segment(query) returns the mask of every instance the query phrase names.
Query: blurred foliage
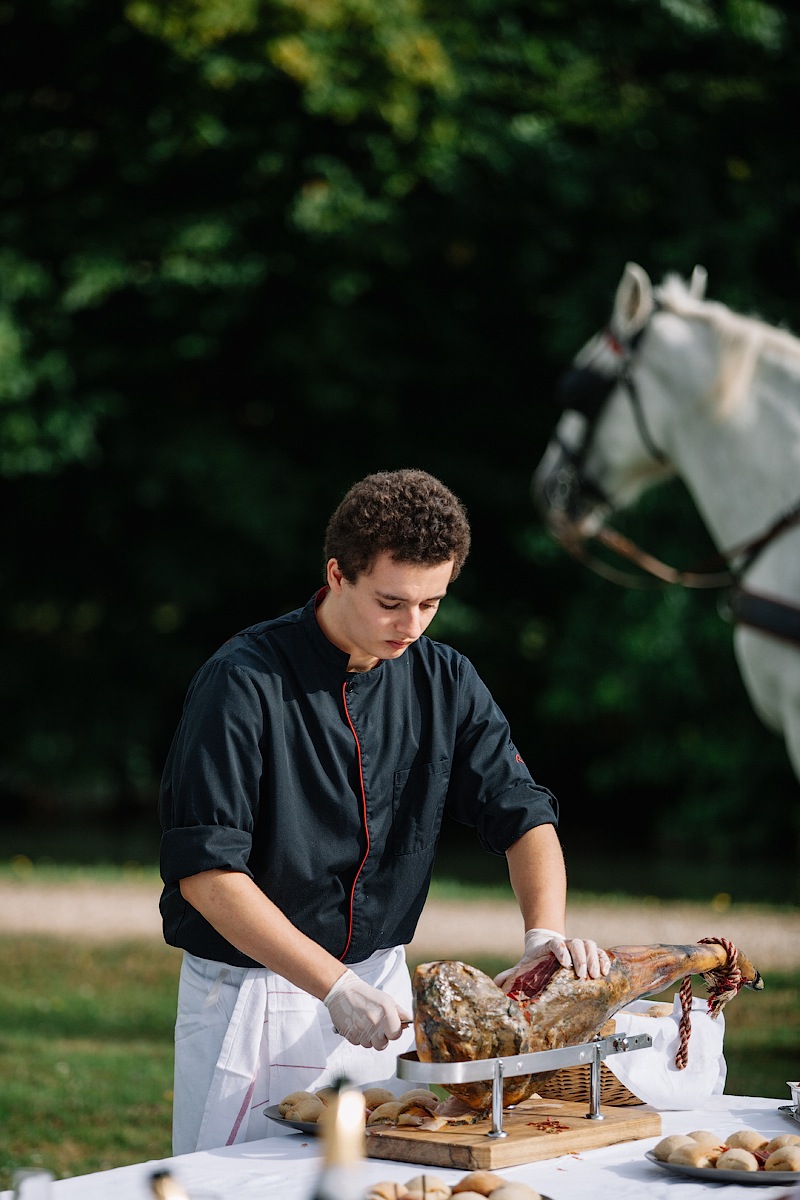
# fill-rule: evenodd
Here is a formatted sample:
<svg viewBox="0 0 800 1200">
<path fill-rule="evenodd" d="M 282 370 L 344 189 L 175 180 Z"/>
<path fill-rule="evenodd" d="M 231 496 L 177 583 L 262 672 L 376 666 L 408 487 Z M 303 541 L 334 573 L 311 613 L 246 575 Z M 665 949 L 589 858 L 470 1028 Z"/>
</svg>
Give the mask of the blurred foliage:
<svg viewBox="0 0 800 1200">
<path fill-rule="evenodd" d="M 219 642 L 243 625 L 302 603 L 319 583 L 323 522 L 350 482 L 370 470 L 417 464 L 443 477 L 467 502 L 476 548 L 434 631 L 471 655 L 506 711 L 534 773 L 563 799 L 565 840 L 600 840 L 631 821 L 664 849 L 704 840 L 720 855 L 745 846 L 772 853 L 797 843 L 797 790 L 780 743 L 759 726 L 744 695 L 714 598 L 679 592 L 624 593 L 565 559 L 536 522 L 528 482 L 555 420 L 550 398 L 557 373 L 605 316 L 624 261 L 635 258 L 654 275 L 706 265 L 713 297 L 799 329 L 798 248 L 800 173 L 785 143 L 785 114 L 796 106 L 799 14 L 762 0 L 609 0 L 601 9 L 584 0 L 155 0 L 0 0 L 0 489 L 5 519 L 0 555 L 0 626 L 3 648 L 0 786 L 8 813 L 151 812 L 154 789 L 190 675 Z M 685 566 L 705 557 L 709 542 L 685 495 L 669 487 L 627 518 L 648 546 Z"/>
</svg>

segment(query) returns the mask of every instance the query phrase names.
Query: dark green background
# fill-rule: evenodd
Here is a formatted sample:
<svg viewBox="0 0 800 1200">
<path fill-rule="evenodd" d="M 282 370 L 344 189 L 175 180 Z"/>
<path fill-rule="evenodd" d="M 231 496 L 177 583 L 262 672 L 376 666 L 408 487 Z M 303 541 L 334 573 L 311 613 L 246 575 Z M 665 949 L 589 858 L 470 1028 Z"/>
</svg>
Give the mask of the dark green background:
<svg viewBox="0 0 800 1200">
<path fill-rule="evenodd" d="M 529 497 L 530 476 L 555 421 L 554 380 L 573 354 L 606 317 L 625 260 L 638 260 L 655 279 L 705 264 L 712 298 L 800 330 L 800 173 L 786 118 L 797 109 L 798 11 L 751 0 L 560 2 L 501 0 L 174 0 L 0 0 L 0 639 L 0 804 L 7 829 L 26 823 L 151 821 L 158 776 L 191 673 L 222 640 L 242 626 L 303 603 L 320 582 L 323 522 L 350 482 L 371 470 L 410 465 L 436 472 L 465 499 L 474 527 L 474 553 L 432 631 L 468 654 L 494 690 L 533 773 L 562 799 L 564 843 L 576 853 L 633 839 L 639 854 L 797 861 L 799 792 L 779 740 L 759 726 L 742 688 L 715 595 L 679 591 L 626 592 L 590 575 L 560 552 L 539 524 Z M 710 541 L 679 481 L 626 517 L 622 526 L 667 560 L 688 567 L 710 554 Z"/>
</svg>

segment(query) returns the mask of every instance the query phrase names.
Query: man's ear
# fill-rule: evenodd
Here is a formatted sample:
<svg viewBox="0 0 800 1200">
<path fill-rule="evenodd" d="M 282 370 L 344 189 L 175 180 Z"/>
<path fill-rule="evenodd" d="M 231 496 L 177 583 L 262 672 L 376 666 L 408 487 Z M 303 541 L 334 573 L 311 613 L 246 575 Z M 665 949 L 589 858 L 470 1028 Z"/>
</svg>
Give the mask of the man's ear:
<svg viewBox="0 0 800 1200">
<path fill-rule="evenodd" d="M 345 580 L 336 558 L 332 558 L 328 560 L 326 571 L 326 577 L 329 588 L 334 592 L 341 592 Z"/>
</svg>

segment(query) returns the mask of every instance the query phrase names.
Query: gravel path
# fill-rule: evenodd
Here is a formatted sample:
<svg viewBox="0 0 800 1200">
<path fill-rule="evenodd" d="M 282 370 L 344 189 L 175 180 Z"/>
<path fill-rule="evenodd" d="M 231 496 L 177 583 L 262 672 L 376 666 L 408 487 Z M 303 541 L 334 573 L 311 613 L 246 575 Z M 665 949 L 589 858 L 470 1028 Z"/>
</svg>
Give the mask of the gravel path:
<svg viewBox="0 0 800 1200">
<path fill-rule="evenodd" d="M 705 936 L 724 936 L 747 953 L 759 969 L 800 970 L 800 911 L 773 913 L 751 907 L 734 906 L 720 913 L 708 905 L 650 901 L 629 905 L 622 903 L 572 903 L 569 915 L 569 932 L 595 938 L 602 946 L 693 942 Z M 86 881 L 68 884 L 2 880 L 0 884 L 0 932 L 63 936 L 100 941 L 143 938 L 161 939 L 157 882 L 123 882 L 104 884 Z M 408 953 L 411 958 L 443 957 L 464 959 L 489 954 L 515 962 L 522 950 L 523 932 L 519 912 L 513 901 L 474 902 L 429 900 Z"/>
</svg>

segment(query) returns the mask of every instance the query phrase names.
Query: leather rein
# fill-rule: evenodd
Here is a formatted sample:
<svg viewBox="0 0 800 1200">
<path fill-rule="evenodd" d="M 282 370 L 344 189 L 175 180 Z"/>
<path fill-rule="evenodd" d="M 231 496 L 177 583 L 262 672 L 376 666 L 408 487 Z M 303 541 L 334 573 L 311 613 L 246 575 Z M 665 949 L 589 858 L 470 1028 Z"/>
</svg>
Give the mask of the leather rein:
<svg viewBox="0 0 800 1200">
<path fill-rule="evenodd" d="M 706 564 L 688 570 L 672 567 L 640 547 L 630 539 L 611 527 L 603 525 L 590 539 L 569 534 L 566 530 L 556 532 L 556 537 L 565 550 L 598 574 L 624 586 L 639 588 L 656 586 L 660 583 L 677 585 L 693 589 L 713 589 L 728 586 L 738 586 L 743 574 L 767 546 L 784 531 L 800 523 L 800 501 L 774 521 L 765 531 L 753 538 L 717 555 Z M 648 579 L 632 573 L 620 571 L 593 557 L 585 550 L 586 542 L 592 540 L 597 541 L 619 556 L 631 562 L 652 578 Z M 735 569 L 725 564 L 740 559 L 740 565 Z M 724 566 L 723 570 L 713 569 Z"/>
<path fill-rule="evenodd" d="M 744 625 L 778 639 L 800 649 L 800 607 L 755 592 L 742 586 L 739 581 L 743 572 L 769 543 L 782 532 L 800 523 L 800 502 L 779 518 L 761 535 L 715 558 L 714 563 L 725 563 L 728 558 L 744 557 L 743 565 L 736 570 L 728 568 L 720 572 L 699 568 L 695 570 L 677 570 L 649 554 L 614 529 L 601 528 L 594 537 L 615 553 L 633 562 L 651 578 L 621 571 L 586 553 L 584 541 L 557 534 L 557 539 L 567 552 L 599 575 L 622 586 L 639 589 L 667 584 L 693 588 L 730 588 L 725 602 L 718 605 L 720 615 L 735 625 Z"/>
</svg>

